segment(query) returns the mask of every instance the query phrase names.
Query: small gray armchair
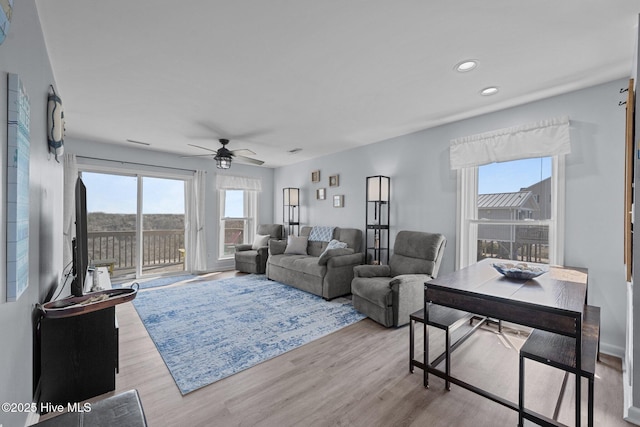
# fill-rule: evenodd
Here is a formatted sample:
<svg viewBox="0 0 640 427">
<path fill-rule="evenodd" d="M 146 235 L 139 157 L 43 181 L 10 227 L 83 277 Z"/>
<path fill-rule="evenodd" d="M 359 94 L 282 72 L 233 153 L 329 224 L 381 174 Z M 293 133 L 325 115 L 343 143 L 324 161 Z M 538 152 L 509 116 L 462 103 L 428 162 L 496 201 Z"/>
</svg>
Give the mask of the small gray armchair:
<svg viewBox="0 0 640 427">
<path fill-rule="evenodd" d="M 354 278 L 351 283 L 352 299 L 354 308 L 375 321 L 387 327 L 394 326 L 398 327 L 409 323 L 411 313 L 420 310 L 424 305 L 424 282 L 436 278 L 441 263 L 447 239 L 441 234 L 413 231 L 400 231 L 396 237 L 394 245 L 394 252 L 388 265 L 363 265 L 354 267 Z"/>
<path fill-rule="evenodd" d="M 241 244 L 235 246 L 235 267 L 238 271 L 247 273 L 264 274 L 266 270 L 266 264 L 268 256 L 268 241 L 256 248 L 254 244 Z M 257 235 L 269 235 L 269 240 L 274 240 L 282 239 L 284 229 L 282 224 L 260 224 L 257 229 Z"/>
</svg>

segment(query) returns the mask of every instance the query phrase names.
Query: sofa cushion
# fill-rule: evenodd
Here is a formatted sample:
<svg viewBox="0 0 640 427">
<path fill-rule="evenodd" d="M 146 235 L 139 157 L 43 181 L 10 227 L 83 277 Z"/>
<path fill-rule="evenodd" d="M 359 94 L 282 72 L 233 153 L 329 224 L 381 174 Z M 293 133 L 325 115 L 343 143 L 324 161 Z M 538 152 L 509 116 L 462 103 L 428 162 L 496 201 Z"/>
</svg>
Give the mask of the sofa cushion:
<svg viewBox="0 0 640 427">
<path fill-rule="evenodd" d="M 284 254 L 284 255 L 273 256 L 268 259 L 270 263 L 279 267 L 305 274 L 318 277 L 324 277 L 327 269 L 326 265 L 318 265 L 318 257 L 314 257 L 302 255 L 288 255 Z"/>
<path fill-rule="evenodd" d="M 252 249 L 258 249 L 258 248 L 267 246 L 269 238 L 272 236 L 268 235 L 263 235 L 257 234 L 252 245 Z"/>
<path fill-rule="evenodd" d="M 361 252 L 362 241 L 363 235 L 361 230 L 352 228 L 337 228 L 337 235 L 335 238 L 342 242 L 347 243 L 348 247 L 353 248 L 355 252 Z"/>
<path fill-rule="evenodd" d="M 307 255 L 307 248 L 308 238 L 305 236 L 293 236 L 289 235 L 287 241 L 287 245 L 284 253 L 293 255 L 294 254 L 303 255 Z"/>
<path fill-rule="evenodd" d="M 362 298 L 379 307 L 387 307 L 393 304 L 392 288 L 389 286 L 390 278 L 386 277 L 362 278 L 356 277 L 352 280 L 351 289 L 352 293 Z"/>
</svg>

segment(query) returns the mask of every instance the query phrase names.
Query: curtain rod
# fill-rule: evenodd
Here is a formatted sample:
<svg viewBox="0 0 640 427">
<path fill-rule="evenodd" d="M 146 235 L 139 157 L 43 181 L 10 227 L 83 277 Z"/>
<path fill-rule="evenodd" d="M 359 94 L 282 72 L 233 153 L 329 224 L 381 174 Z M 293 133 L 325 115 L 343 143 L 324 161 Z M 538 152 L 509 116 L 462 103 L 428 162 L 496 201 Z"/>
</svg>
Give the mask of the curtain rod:
<svg viewBox="0 0 640 427">
<path fill-rule="evenodd" d="M 75 157 L 79 158 L 93 160 L 112 162 L 124 164 L 153 167 L 158 168 L 177 170 L 191 172 L 197 172 L 197 170 L 191 169 L 180 168 L 167 166 L 161 166 L 142 163 L 125 161 L 93 157 L 78 155 Z"/>
</svg>

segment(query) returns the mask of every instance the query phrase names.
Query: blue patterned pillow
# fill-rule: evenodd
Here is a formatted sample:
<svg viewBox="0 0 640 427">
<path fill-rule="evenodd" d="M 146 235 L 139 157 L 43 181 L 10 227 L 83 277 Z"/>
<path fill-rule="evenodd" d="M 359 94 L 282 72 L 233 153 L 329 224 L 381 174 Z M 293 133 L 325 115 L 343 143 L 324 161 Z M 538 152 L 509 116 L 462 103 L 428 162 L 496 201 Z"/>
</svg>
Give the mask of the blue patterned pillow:
<svg viewBox="0 0 640 427">
<path fill-rule="evenodd" d="M 331 240 L 330 240 L 326 248 L 325 247 L 325 251 L 331 249 L 347 248 L 348 246 L 348 244 L 344 242 L 339 241 L 335 239 Z"/>
<path fill-rule="evenodd" d="M 348 247 L 347 243 L 343 242 L 333 239 L 327 245 L 325 249 L 319 257 L 319 261 L 318 262 L 320 265 L 325 264 L 332 255 L 338 255 L 338 251 L 331 251 L 334 249 L 345 249 Z M 332 252 L 337 252 L 333 254 Z M 340 253 L 343 254 L 345 253 Z"/>
<path fill-rule="evenodd" d="M 328 242 L 332 240 L 335 227 L 325 226 L 314 226 L 311 230 L 309 236 L 309 241 L 317 241 Z"/>
</svg>

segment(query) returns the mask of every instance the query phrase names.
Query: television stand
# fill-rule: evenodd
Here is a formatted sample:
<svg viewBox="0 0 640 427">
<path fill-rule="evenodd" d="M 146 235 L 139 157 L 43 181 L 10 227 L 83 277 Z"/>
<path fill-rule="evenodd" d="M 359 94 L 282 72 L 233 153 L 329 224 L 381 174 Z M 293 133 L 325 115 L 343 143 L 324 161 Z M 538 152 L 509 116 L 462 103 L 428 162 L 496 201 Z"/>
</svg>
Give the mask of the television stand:
<svg viewBox="0 0 640 427">
<path fill-rule="evenodd" d="M 38 335 L 40 362 L 40 391 L 39 402 L 55 405 L 61 404 L 66 407 L 68 403 L 79 402 L 115 390 L 115 377 L 118 367 L 118 329 L 114 305 L 101 309 L 67 317 L 45 317 L 40 318 Z M 103 266 L 104 273 L 99 273 L 99 285 L 111 288 L 108 270 Z M 39 405 L 40 408 L 46 409 L 47 405 Z M 93 283 L 92 276 L 87 282 Z"/>
</svg>

